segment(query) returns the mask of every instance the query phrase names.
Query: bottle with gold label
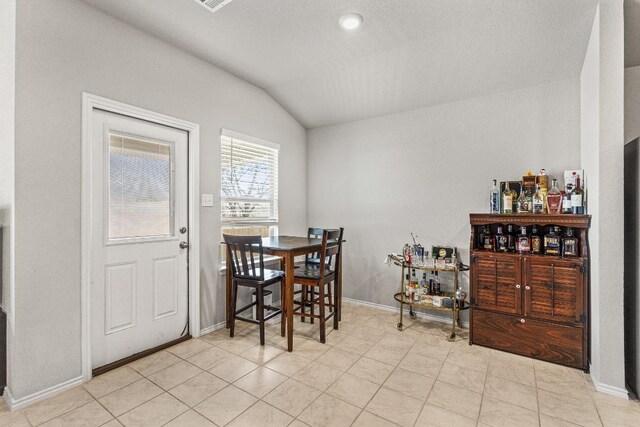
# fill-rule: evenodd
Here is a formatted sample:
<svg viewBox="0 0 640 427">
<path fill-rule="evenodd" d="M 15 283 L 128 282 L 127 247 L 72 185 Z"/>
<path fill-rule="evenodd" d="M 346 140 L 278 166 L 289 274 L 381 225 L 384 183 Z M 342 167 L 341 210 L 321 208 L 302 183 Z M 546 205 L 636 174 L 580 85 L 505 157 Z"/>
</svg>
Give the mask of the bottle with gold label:
<svg viewBox="0 0 640 427">
<path fill-rule="evenodd" d="M 544 237 L 544 251 L 545 255 L 561 255 L 561 245 L 559 233 L 559 227 L 555 226 L 550 226 L 548 233 Z"/>
<path fill-rule="evenodd" d="M 500 225 L 497 226 L 497 231 L 495 235 L 495 245 L 494 250 L 497 252 L 508 252 L 508 246 L 507 237 L 503 232 L 503 227 Z"/>
<path fill-rule="evenodd" d="M 544 202 L 545 196 L 541 189 L 539 184 L 536 184 L 536 191 L 533 197 L 533 213 L 536 214 L 540 214 L 544 213 Z"/>
<path fill-rule="evenodd" d="M 526 191 L 524 185 L 521 190 L 520 195 L 517 200 L 516 207 L 517 205 L 517 213 L 528 213 L 530 209 L 528 200 L 526 196 Z"/>
<path fill-rule="evenodd" d="M 578 256 L 578 238 L 574 236 L 573 229 L 568 227 L 565 232 L 565 236 L 562 239 L 562 256 Z"/>
<path fill-rule="evenodd" d="M 509 214 L 513 213 L 513 208 L 516 201 L 517 196 L 514 190 L 510 190 L 509 184 L 508 180 L 505 184 L 505 189 L 502 194 L 502 202 L 501 206 L 502 210 L 502 213 Z"/>
<path fill-rule="evenodd" d="M 545 213 L 547 210 L 547 196 L 549 187 L 548 182 L 548 176 L 545 169 L 540 169 L 536 178 L 536 182 L 539 186 L 539 188 L 543 195 L 543 212 L 540 213 Z"/>
<path fill-rule="evenodd" d="M 531 240 L 531 254 L 540 254 L 542 251 L 542 240 L 539 234 L 538 233 L 538 229 L 536 225 L 533 225 L 531 232 L 530 238 Z"/>
</svg>

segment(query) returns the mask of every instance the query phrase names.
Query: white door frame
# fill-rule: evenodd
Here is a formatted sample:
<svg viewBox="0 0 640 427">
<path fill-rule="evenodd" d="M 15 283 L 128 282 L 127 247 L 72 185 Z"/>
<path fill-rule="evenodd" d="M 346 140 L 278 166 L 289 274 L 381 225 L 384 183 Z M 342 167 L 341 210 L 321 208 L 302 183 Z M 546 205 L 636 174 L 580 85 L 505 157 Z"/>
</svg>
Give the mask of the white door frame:
<svg viewBox="0 0 640 427">
<path fill-rule="evenodd" d="M 81 215 L 81 308 L 82 330 L 82 376 L 86 381 L 92 378 L 91 333 L 91 288 L 90 283 L 92 275 L 91 266 L 91 251 L 92 245 L 91 224 L 94 216 L 91 190 L 92 168 L 92 113 L 94 108 L 183 130 L 188 133 L 188 172 L 189 245 L 189 299 L 188 303 L 189 313 L 189 333 L 194 337 L 200 336 L 200 305 L 199 218 L 199 125 L 88 93 L 83 92 L 82 101 L 82 192 Z"/>
</svg>

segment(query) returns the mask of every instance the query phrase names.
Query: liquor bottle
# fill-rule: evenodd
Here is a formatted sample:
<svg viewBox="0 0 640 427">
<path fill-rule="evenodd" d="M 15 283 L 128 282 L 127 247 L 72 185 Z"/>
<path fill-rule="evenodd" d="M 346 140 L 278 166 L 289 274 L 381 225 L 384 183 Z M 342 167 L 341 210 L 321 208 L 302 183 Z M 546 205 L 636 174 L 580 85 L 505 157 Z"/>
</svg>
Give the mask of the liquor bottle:
<svg viewBox="0 0 640 427">
<path fill-rule="evenodd" d="M 508 252 L 507 237 L 503 232 L 503 227 L 499 225 L 498 227 L 497 225 L 497 232 L 495 235 L 494 239 L 495 243 L 494 250 L 497 252 Z"/>
<path fill-rule="evenodd" d="M 426 277 L 426 273 L 423 273 L 422 280 L 421 278 L 420 284 L 420 288 L 424 291 L 427 287 L 428 282 L 427 281 Z"/>
<path fill-rule="evenodd" d="M 580 187 L 580 180 L 579 175 L 576 179 L 576 187 L 572 190 L 571 194 L 571 198 L 572 214 L 584 214 L 584 191 Z"/>
<path fill-rule="evenodd" d="M 530 238 L 531 240 L 531 253 L 534 254 L 540 254 L 542 251 L 542 240 L 538 233 L 537 225 L 533 225 L 531 232 Z"/>
<path fill-rule="evenodd" d="M 544 194 L 541 189 L 539 184 L 536 184 L 536 191 L 533 197 L 533 213 L 536 214 L 540 214 L 544 213 Z"/>
<path fill-rule="evenodd" d="M 509 252 L 515 252 L 516 250 L 516 236 L 513 229 L 513 225 L 508 223 L 507 228 L 507 247 Z"/>
<path fill-rule="evenodd" d="M 544 253 L 547 255 L 561 255 L 561 247 L 560 236 L 556 233 L 558 233 L 557 226 L 550 226 L 549 231 L 544 237 Z"/>
<path fill-rule="evenodd" d="M 435 275 L 433 270 L 431 273 L 431 277 L 429 281 L 429 295 L 435 295 Z"/>
<path fill-rule="evenodd" d="M 524 186 L 523 186 L 521 190 L 520 195 L 517 200 L 516 207 L 517 205 L 517 213 L 528 213 L 529 211 L 529 205 L 528 200 L 526 196 L 526 190 Z"/>
<path fill-rule="evenodd" d="M 565 235 L 562 239 L 562 256 L 578 256 L 578 238 L 574 236 L 573 229 L 571 228 L 566 228 Z"/>
<path fill-rule="evenodd" d="M 491 233 L 490 228 L 487 226 L 484 231 L 483 236 L 482 248 L 486 250 L 492 250 L 493 248 L 493 237 Z"/>
<path fill-rule="evenodd" d="M 414 269 L 412 269 L 411 283 L 412 287 L 417 288 L 419 283 L 417 278 L 416 275 L 416 270 Z"/>
<path fill-rule="evenodd" d="M 548 211 L 547 213 L 552 214 L 560 214 L 562 211 L 562 200 L 563 198 L 561 193 L 557 186 L 557 179 L 552 179 L 552 187 L 549 191 L 547 195 L 547 199 Z"/>
<path fill-rule="evenodd" d="M 571 199 L 571 193 L 573 188 L 572 184 L 568 183 L 565 188 L 565 192 L 563 196 L 562 203 L 562 213 L 565 214 L 571 214 L 572 212 Z"/>
<path fill-rule="evenodd" d="M 435 274 L 434 285 L 434 295 L 441 295 L 441 285 L 440 280 L 438 276 L 438 272 L 436 270 Z"/>
<path fill-rule="evenodd" d="M 490 210 L 490 214 L 500 214 L 500 192 L 497 186 L 497 181 L 495 178 L 493 181 L 493 186 L 489 196 Z"/>
<path fill-rule="evenodd" d="M 409 298 L 410 296 L 410 287 L 409 274 L 408 272 L 405 276 L 405 297 Z"/>
<path fill-rule="evenodd" d="M 539 213 L 544 213 L 548 211 L 547 206 L 548 182 L 548 176 L 545 169 L 540 169 L 536 178 L 536 182 L 539 186 L 539 188 L 543 195 L 542 200 L 543 198 L 543 211 Z"/>
<path fill-rule="evenodd" d="M 526 226 L 521 226 L 521 234 L 517 238 L 517 252 L 521 254 L 529 253 L 531 249 L 531 238 L 527 235 L 527 231 Z"/>
<path fill-rule="evenodd" d="M 510 189 L 508 180 L 505 184 L 505 189 L 502 195 L 502 213 L 509 214 L 513 213 L 513 207 L 515 203 L 517 195 L 516 195 L 515 191 Z"/>
</svg>

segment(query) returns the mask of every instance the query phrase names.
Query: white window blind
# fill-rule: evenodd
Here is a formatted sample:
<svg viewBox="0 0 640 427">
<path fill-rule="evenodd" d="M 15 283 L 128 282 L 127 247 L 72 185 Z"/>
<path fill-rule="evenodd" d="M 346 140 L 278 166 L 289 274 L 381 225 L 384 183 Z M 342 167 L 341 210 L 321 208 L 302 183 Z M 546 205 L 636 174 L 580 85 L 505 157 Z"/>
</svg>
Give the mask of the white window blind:
<svg viewBox="0 0 640 427">
<path fill-rule="evenodd" d="M 221 139 L 221 217 L 223 222 L 244 223 L 252 223 L 261 222 L 276 223 L 278 219 L 278 163 L 279 149 L 276 144 L 256 142 L 252 137 L 242 137 L 223 132 Z"/>
</svg>

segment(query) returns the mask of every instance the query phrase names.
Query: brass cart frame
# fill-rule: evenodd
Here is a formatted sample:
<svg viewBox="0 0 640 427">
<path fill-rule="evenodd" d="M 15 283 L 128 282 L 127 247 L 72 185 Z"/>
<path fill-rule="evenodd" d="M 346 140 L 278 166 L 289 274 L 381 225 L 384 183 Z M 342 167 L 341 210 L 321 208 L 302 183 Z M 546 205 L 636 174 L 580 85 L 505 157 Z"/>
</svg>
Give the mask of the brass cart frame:
<svg viewBox="0 0 640 427">
<path fill-rule="evenodd" d="M 399 323 L 397 324 L 398 330 L 403 331 L 403 325 L 404 305 L 409 306 L 410 316 L 413 319 L 417 317 L 413 309 L 416 308 L 439 311 L 452 311 L 452 328 L 451 333 L 448 339 L 451 341 L 455 340 L 456 334 L 456 326 L 460 327 L 459 311 L 469 309 L 469 305 L 465 300 L 459 307 L 459 301 L 455 298 L 459 285 L 459 273 L 465 271 L 469 271 L 469 266 L 459 263 L 452 265 L 448 265 L 444 268 L 430 267 L 424 265 L 414 264 L 405 261 L 402 257 L 389 256 L 395 266 L 401 266 L 401 274 L 400 291 L 394 295 L 394 299 L 400 303 Z M 429 303 L 411 301 L 406 298 L 404 290 L 407 283 L 405 279 L 406 272 L 413 269 L 423 271 L 454 273 L 454 284 L 453 293 L 442 293 L 442 297 L 449 297 L 453 298 L 454 302 L 452 307 L 439 307 Z"/>
</svg>

